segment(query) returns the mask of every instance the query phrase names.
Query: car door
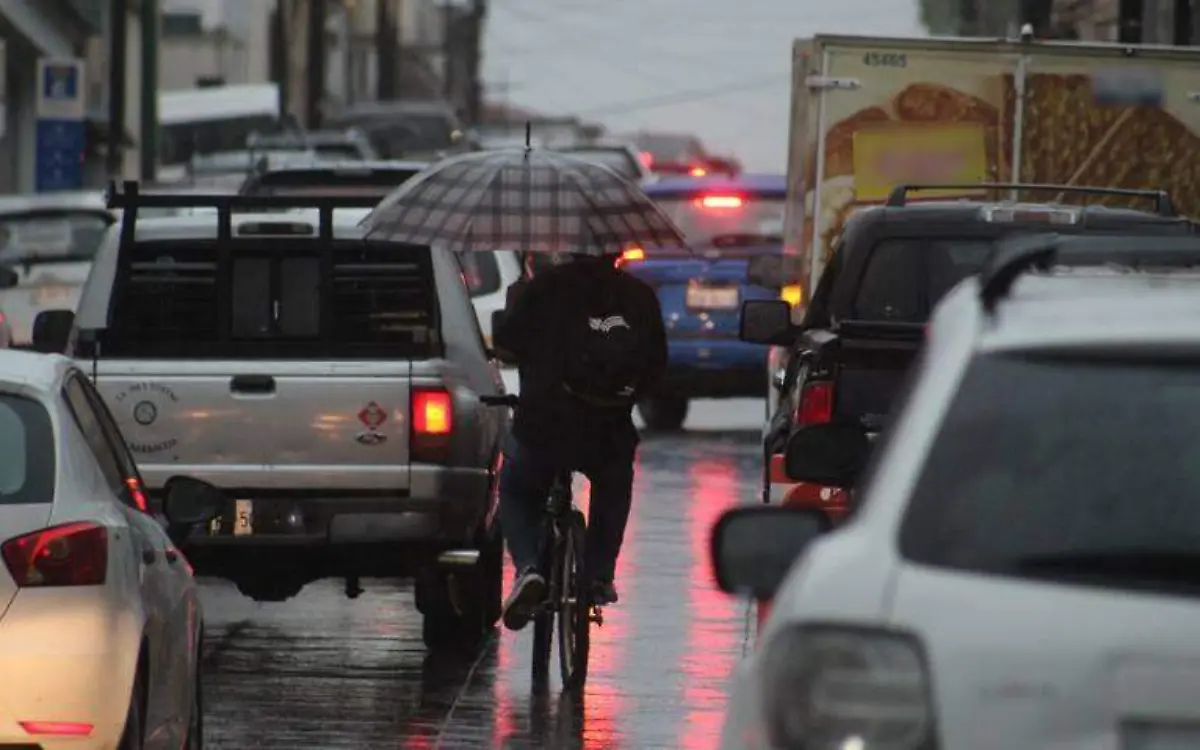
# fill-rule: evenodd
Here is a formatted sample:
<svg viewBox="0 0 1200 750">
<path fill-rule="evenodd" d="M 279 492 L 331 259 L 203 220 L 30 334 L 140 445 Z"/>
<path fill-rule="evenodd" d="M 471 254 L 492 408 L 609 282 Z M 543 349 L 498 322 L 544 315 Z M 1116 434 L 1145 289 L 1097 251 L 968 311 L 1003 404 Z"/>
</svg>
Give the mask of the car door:
<svg viewBox="0 0 1200 750">
<path fill-rule="evenodd" d="M 149 654 L 145 734 L 148 748 L 161 746 L 170 730 L 170 715 L 172 700 L 168 697 L 170 648 L 163 628 L 168 615 L 167 600 L 166 551 L 152 527 L 156 522 L 137 509 L 130 496 L 130 477 L 117 452 L 95 404 L 94 390 L 82 374 L 77 371 L 69 376 L 64 385 L 63 394 L 92 452 L 100 466 L 112 493 L 112 498 L 128 521 L 135 552 L 138 556 L 139 588 L 146 617 L 145 632 L 149 646 Z"/>
<path fill-rule="evenodd" d="M 200 608 L 191 569 L 184 555 L 174 544 L 159 521 L 153 517 L 142 492 L 142 481 L 134 459 L 113 417 L 96 389 L 85 378 L 83 386 L 125 479 L 125 492 L 122 498 L 128 516 L 160 554 L 156 576 L 155 596 L 161 596 L 162 626 L 162 653 L 160 661 L 164 695 L 171 696 L 164 709 L 169 728 L 164 727 L 170 740 L 167 746 L 178 747 L 186 730 L 193 680 L 200 626 Z"/>
</svg>

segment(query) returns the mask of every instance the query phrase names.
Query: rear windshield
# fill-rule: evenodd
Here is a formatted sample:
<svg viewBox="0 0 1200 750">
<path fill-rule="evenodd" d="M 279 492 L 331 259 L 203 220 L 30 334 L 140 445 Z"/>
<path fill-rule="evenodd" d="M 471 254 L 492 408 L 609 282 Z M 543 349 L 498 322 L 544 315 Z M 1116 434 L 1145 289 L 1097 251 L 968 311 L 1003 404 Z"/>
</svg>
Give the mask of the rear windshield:
<svg viewBox="0 0 1200 750">
<path fill-rule="evenodd" d="M 107 229 L 113 220 L 109 214 L 99 211 L 45 212 L 0 216 L 0 265 L 17 264 L 32 264 L 91 260 L 99 249 Z"/>
<path fill-rule="evenodd" d="M 56 465 L 54 441 L 50 418 L 44 407 L 33 400 L 10 394 L 0 393 L 0 445 L 4 446 L 0 454 L 0 505 L 49 503 L 53 500 Z"/>
<path fill-rule="evenodd" d="M 618 174 L 628 179 L 635 180 L 640 179 L 641 175 L 639 165 L 630 154 L 622 150 L 612 149 L 575 149 L 564 152 L 570 156 L 598 164 L 610 168 Z"/>
<path fill-rule="evenodd" d="M 347 241 L 330 247 L 318 241 L 276 241 L 236 242 L 227 262 L 218 262 L 217 242 L 168 242 L 135 245 L 115 287 L 110 326 L 101 338 L 104 354 L 114 357 L 207 359 L 283 359 L 427 358 L 440 353 L 438 309 L 431 258 L 427 248 Z"/>
<path fill-rule="evenodd" d="M 896 238 L 881 241 L 872 251 L 860 282 L 854 306 L 854 317 L 859 319 L 918 323 L 926 321 L 939 300 L 961 280 L 978 272 L 994 248 L 993 241 L 986 239 L 958 239 Z"/>
<path fill-rule="evenodd" d="M 242 190 L 243 194 L 261 196 L 347 196 L 384 198 L 396 188 L 417 174 L 417 170 L 377 170 L 358 172 L 284 170 L 275 172 L 269 172 L 249 178 Z"/>
<path fill-rule="evenodd" d="M 786 201 L 783 195 L 762 196 L 739 192 L 715 192 L 657 197 L 655 201 L 683 232 L 692 247 L 731 248 L 766 245 L 782 245 L 783 225 Z"/>
<path fill-rule="evenodd" d="M 900 550 L 907 559 L 929 565 L 1012 577 L 1064 578 L 1117 586 L 1153 585 L 1164 576 L 1191 574 L 1191 582 L 1200 584 L 1200 369 L 1195 360 L 1182 364 L 993 356 L 978 359 L 969 369 L 921 473 L 900 531 Z"/>
</svg>

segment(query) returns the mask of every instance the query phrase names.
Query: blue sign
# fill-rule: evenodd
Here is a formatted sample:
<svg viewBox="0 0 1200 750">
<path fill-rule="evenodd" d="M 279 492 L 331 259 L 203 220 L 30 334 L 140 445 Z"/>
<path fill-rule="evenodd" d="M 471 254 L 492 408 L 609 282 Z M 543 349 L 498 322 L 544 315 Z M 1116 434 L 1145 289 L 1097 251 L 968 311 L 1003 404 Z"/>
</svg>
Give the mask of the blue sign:
<svg viewBox="0 0 1200 750">
<path fill-rule="evenodd" d="M 43 66 L 42 95 L 46 101 L 75 101 L 79 96 L 79 67 L 70 63 L 48 63 Z"/>
<path fill-rule="evenodd" d="M 85 127 L 83 120 L 40 119 L 37 123 L 36 138 L 37 142 L 35 165 L 35 190 L 39 192 L 72 191 L 83 190 L 85 148 L 86 144 Z"/>
</svg>

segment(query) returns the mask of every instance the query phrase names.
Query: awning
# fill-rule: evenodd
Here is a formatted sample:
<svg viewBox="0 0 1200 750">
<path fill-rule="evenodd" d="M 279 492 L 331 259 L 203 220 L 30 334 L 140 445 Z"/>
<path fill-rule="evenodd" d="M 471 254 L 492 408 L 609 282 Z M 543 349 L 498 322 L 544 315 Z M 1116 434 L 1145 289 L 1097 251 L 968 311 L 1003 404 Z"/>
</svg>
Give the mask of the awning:
<svg viewBox="0 0 1200 750">
<path fill-rule="evenodd" d="M 55 4 L 37 0 L 0 0 L 0 14 L 23 36 L 45 56 L 63 59 L 70 59 L 76 56 L 75 46 L 68 30 L 58 20 L 62 17 L 55 12 Z"/>
</svg>

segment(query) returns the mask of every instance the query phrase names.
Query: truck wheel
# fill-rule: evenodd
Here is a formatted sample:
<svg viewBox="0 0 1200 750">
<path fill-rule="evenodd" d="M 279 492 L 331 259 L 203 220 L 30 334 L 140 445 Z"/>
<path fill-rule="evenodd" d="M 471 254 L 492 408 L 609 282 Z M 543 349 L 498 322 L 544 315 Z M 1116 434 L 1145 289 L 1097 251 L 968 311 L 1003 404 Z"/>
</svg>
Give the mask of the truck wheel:
<svg viewBox="0 0 1200 750">
<path fill-rule="evenodd" d="M 689 401 L 685 398 L 677 396 L 665 395 L 651 397 L 640 401 L 637 406 L 639 414 L 649 430 L 664 432 L 680 430 L 687 416 L 689 409 Z"/>
<path fill-rule="evenodd" d="M 502 589 L 502 539 L 498 536 L 481 547 L 479 560 L 474 568 L 466 570 L 445 570 L 429 569 L 418 575 L 415 585 L 415 596 L 418 609 L 423 614 L 422 633 L 424 643 L 430 650 L 469 649 L 476 647 L 491 630 L 500 617 Z"/>
</svg>

